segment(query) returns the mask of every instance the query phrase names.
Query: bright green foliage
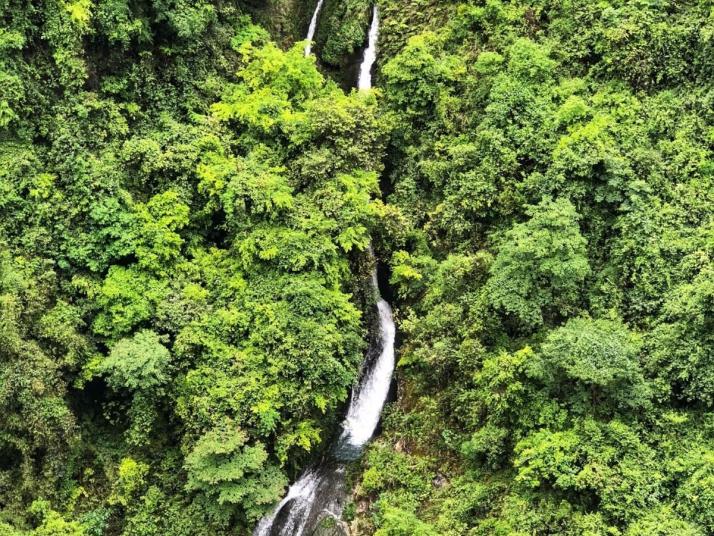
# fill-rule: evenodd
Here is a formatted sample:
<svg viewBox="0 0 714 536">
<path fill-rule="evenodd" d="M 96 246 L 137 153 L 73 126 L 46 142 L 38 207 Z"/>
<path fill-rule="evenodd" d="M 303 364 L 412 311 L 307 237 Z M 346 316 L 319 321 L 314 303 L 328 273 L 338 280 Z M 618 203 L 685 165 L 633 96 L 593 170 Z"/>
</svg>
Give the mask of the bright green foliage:
<svg viewBox="0 0 714 536">
<path fill-rule="evenodd" d="M 414 515 L 395 508 L 388 507 L 384 513 L 380 527 L 374 534 L 377 536 L 435 536 L 439 533 L 427 524 L 421 521 Z"/>
<path fill-rule="evenodd" d="M 446 535 L 530 535 L 707 534 L 712 530 L 706 515 L 708 469 L 704 461 L 714 440 L 708 412 L 712 403 L 711 280 L 714 148 L 712 141 L 712 7 L 698 2 L 532 2 L 419 0 L 409 4 L 387 0 L 379 3 L 381 17 L 379 82 L 393 127 L 387 147 L 386 212 L 398 225 L 381 228 L 377 250 L 389 260 L 401 335 L 398 400 L 388 412 L 383 439 L 364 463 L 357 498 L 369 505 L 354 521 L 360 535 L 402 525 Z M 389 475 L 406 455 L 412 467 L 422 466 L 419 489 L 406 477 L 377 487 L 375 474 Z"/>
<path fill-rule="evenodd" d="M 86 533 L 81 525 L 77 522 L 65 520 L 59 513 L 51 509 L 49 502 L 40 499 L 33 502 L 28 511 L 38 520 L 38 525 L 36 529 L 30 533 L 34 536 L 86 536 Z"/>
<path fill-rule="evenodd" d="M 158 334 L 148 330 L 138 331 L 131 339 L 122 339 L 115 344 L 107 358 L 102 361 L 99 371 L 106 375 L 108 385 L 115 389 L 125 388 L 131 390 L 149 390 L 165 384 L 169 378 L 167 369 L 170 361 L 170 351 L 162 344 Z"/>
<path fill-rule="evenodd" d="M 18 530 L 6 523 L 0 521 L 0 533 L 4 536 L 26 536 L 26 532 Z"/>
<path fill-rule="evenodd" d="M 659 510 L 647 515 L 640 520 L 630 525 L 625 533 L 625 536 L 701 536 L 706 533 L 694 524 L 686 521 L 678 516 L 671 507 L 665 506 Z"/>
<path fill-rule="evenodd" d="M 137 206 L 138 225 L 135 252 L 138 266 L 148 271 L 163 272 L 180 254 L 180 250 L 183 240 L 176 231 L 187 225 L 189 221 L 189 208 L 181 202 L 177 193 L 173 191 L 168 191 L 151 198 L 147 204 Z"/>
<path fill-rule="evenodd" d="M 708 532 L 714 531 L 714 456 L 710 450 L 704 454 L 695 467 L 695 469 L 682 484 L 679 488 L 677 494 L 677 509 L 681 514 L 697 523 Z"/>
<path fill-rule="evenodd" d="M 324 0 L 311 58 L 300 45 L 316 2 L 285 0 L 222 2 L 215 0 L 0 0 L 0 467 L 0 533 L 15 536 L 222 536 L 248 533 L 296 475 L 328 452 L 362 361 L 374 315 L 365 250 L 371 243 L 383 265 L 379 281 L 398 322 L 397 400 L 387 408 L 381 434 L 346 481 L 355 488 L 349 516 L 353 535 L 512 536 L 692 536 L 713 533 L 714 275 L 714 21 L 711 3 L 692 0 L 623 1 L 379 0 L 380 30 L 374 92 L 351 91 L 374 4 L 365 0 Z"/>
<path fill-rule="evenodd" d="M 640 346 L 638 339 L 621 324 L 613 321 L 578 318 L 569 321 L 563 326 L 551 332 L 544 343 L 540 353 L 542 361 L 535 366 L 541 369 L 537 373 L 554 391 L 555 396 L 569 401 L 573 410 L 601 412 L 608 406 L 621 409 L 641 407 L 647 403 L 649 391 L 640 368 L 638 351 Z"/>
<path fill-rule="evenodd" d="M 712 332 L 714 285 L 714 271 L 708 266 L 689 283 L 685 283 L 674 289 L 665 301 L 663 318 L 653 332 L 652 349 L 652 366 L 672 387 L 673 391 L 686 400 L 699 400 L 711 405 L 714 401 L 714 377 L 712 371 L 714 352 L 714 336 Z"/>
<path fill-rule="evenodd" d="M 559 492 L 578 490 L 582 501 L 597 501 L 601 512 L 617 520 L 627 520 L 640 516 L 649 509 L 662 491 L 663 476 L 656 464 L 653 450 L 641 442 L 631 428 L 621 422 L 613 421 L 606 425 L 601 425 L 591 421 L 584 421 L 574 429 L 561 432 L 542 430 L 531 435 L 516 445 L 514 466 L 517 470 L 516 482 L 534 488 L 545 486 Z"/>
<path fill-rule="evenodd" d="M 277 467 L 267 464 L 268 454 L 262 444 L 246 445 L 247 435 L 229 422 L 221 427 L 210 431 L 200 438 L 186 458 L 186 468 L 188 472 L 188 480 L 186 486 L 188 490 L 201 491 L 218 501 L 222 505 L 233 505 L 241 507 L 250 521 L 254 521 L 264 514 L 283 490 L 287 482 Z"/>
<path fill-rule="evenodd" d="M 114 484 L 114 489 L 108 500 L 109 504 L 119 504 L 127 507 L 134 498 L 138 491 L 145 487 L 145 478 L 149 469 L 148 465 L 137 461 L 131 458 L 124 458 L 119 465 L 117 478 Z"/>
<path fill-rule="evenodd" d="M 577 450 L 579 438 L 574 431 L 552 433 L 544 429 L 530 437 L 526 441 L 519 443 L 517 452 L 519 456 L 516 460 L 516 467 L 521 466 L 516 480 L 532 487 L 538 487 L 545 481 L 552 481 L 553 486 L 566 489 L 575 485 L 575 479 L 578 471 L 577 462 Z"/>
<path fill-rule="evenodd" d="M 114 338 L 123 335 L 130 333 L 133 328 L 145 322 L 151 318 L 156 304 L 165 292 L 165 284 L 143 272 L 133 268 L 125 268 L 121 266 L 112 266 L 109 271 L 104 282 L 97 295 L 97 304 L 101 308 L 94 322 L 93 328 L 96 333 Z"/>
<path fill-rule="evenodd" d="M 514 317 L 526 327 L 538 327 L 547 318 L 567 317 L 577 306 L 582 282 L 590 271 L 586 254 L 586 242 L 578 229 L 578 216 L 572 204 L 561 199 L 556 201 L 546 200 L 528 210 L 530 218 L 527 222 L 516 225 L 504 235 L 499 252 L 490 268 L 491 276 L 487 284 L 489 300 L 498 309 Z"/>
<path fill-rule="evenodd" d="M 320 454 L 336 425 L 362 362 L 367 321 L 361 313 L 372 300 L 359 269 L 373 232 L 385 215 L 378 182 L 388 124 L 383 118 L 375 95 L 348 94 L 322 75 L 299 46 L 281 50 L 250 17 L 252 11 L 281 13 L 286 21 L 296 3 L 275 2 L 259 9 L 247 2 L 160 0 L 75 0 L 40 4 L 0 1 L 0 213 L 0 517 L 20 533 L 144 536 L 215 536 L 248 532 L 257 518 L 279 499 L 290 476 Z M 45 514 L 29 514 L 26 507 L 37 497 L 47 500 Z"/>
</svg>

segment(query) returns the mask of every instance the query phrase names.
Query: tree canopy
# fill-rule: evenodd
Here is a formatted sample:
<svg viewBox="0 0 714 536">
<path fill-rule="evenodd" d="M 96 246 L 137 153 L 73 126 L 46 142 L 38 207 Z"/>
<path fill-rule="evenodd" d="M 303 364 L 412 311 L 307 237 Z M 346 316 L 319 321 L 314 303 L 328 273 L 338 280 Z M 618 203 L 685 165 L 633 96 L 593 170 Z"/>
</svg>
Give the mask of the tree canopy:
<svg viewBox="0 0 714 536">
<path fill-rule="evenodd" d="M 380 27 L 374 91 L 352 90 L 374 6 L 365 0 L 323 1 L 312 56 L 304 57 L 304 33 L 317 2 L 184 0 L 0 0 L 0 534 L 11 536 L 224 536 L 249 533 L 303 470 L 327 456 L 376 331 L 371 271 L 378 264 L 380 290 L 393 307 L 397 330 L 396 385 L 377 438 L 347 473 L 349 497 L 342 516 L 353 536 L 444 535 L 701 536 L 714 533 L 714 34 L 712 3 L 690 0 L 511 0 L 378 0 Z"/>
</svg>

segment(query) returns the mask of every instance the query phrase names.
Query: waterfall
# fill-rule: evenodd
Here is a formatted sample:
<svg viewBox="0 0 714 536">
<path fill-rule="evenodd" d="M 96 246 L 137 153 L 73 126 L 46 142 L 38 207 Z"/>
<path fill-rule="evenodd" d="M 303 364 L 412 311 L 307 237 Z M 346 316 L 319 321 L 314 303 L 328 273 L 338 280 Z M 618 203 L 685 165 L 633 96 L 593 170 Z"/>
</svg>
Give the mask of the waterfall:
<svg viewBox="0 0 714 536">
<path fill-rule="evenodd" d="M 316 492 L 319 481 L 314 471 L 308 469 L 289 489 L 285 497 L 275 508 L 272 514 L 263 518 L 254 531 L 254 536 L 265 536 L 272 535 L 276 518 L 282 512 L 284 507 L 289 504 L 293 505 L 288 518 L 280 528 L 278 534 L 288 536 L 301 536 L 304 530 L 307 519 L 306 511 L 312 503 Z"/>
<path fill-rule="evenodd" d="M 331 451 L 327 460 L 316 466 L 305 471 L 302 475 L 289 489 L 285 497 L 274 509 L 272 513 L 261 520 L 254 532 L 254 536 L 303 536 L 308 527 L 313 528 L 324 517 L 340 518 L 347 492 L 344 488 L 344 476 L 346 464 L 357 459 L 365 446 L 372 437 L 380 419 L 381 411 L 388 395 L 395 363 L 395 341 L 396 329 L 390 305 L 379 295 L 376 266 L 371 274 L 371 283 L 374 290 L 378 315 L 379 337 L 368 353 L 359 383 L 353 389 L 349 407 L 342 425 L 342 432 L 336 444 Z M 367 252 L 376 265 L 371 245 Z"/>
<path fill-rule="evenodd" d="M 381 340 L 381 353 L 364 376 L 357 392 L 353 392 L 351 402 L 343 425 L 343 429 L 338 448 L 348 446 L 359 451 L 371 438 L 379 422 L 382 409 L 388 394 L 395 362 L 394 347 L 396 330 L 390 305 L 382 298 L 378 297 L 377 306 Z M 375 270 L 373 274 L 374 288 L 378 289 Z"/>
<path fill-rule="evenodd" d="M 274 509 L 271 514 L 263 518 L 254 530 L 254 536 L 302 536 L 308 528 L 313 529 L 325 516 L 340 520 L 347 492 L 344 480 L 346 464 L 357 459 L 365 446 L 372 437 L 379 422 L 382 409 L 388 395 L 395 363 L 395 342 L 396 330 L 390 305 L 380 296 L 375 255 L 370 245 L 367 252 L 374 265 L 371 278 L 378 316 L 379 336 L 368 352 L 359 382 L 352 390 L 349 407 L 342 425 L 342 431 L 336 444 L 325 461 L 305 471 L 302 475 L 289 489 L 285 497 Z M 360 68 L 358 90 L 369 90 L 372 86 L 371 72 L 376 59 L 376 46 L 378 35 L 378 13 L 375 5 L 369 32 L 368 42 Z M 323 0 L 319 0 L 308 33 L 308 44 L 305 48 L 306 56 L 310 54 L 310 46 Z"/>
<path fill-rule="evenodd" d="M 311 55 L 312 45 L 316 29 L 318 17 L 323 4 L 323 0 L 319 0 L 313 13 L 309 26 L 307 36 L 306 35 L 307 44 L 305 45 L 304 52 L 305 58 Z"/>
<path fill-rule="evenodd" d="M 376 60 L 377 50 L 377 43 L 379 26 L 378 9 L 376 5 L 373 8 L 373 14 L 368 36 L 368 45 L 364 52 L 363 60 L 361 64 L 357 86 L 359 90 L 369 90 L 372 86 L 372 68 Z"/>
</svg>

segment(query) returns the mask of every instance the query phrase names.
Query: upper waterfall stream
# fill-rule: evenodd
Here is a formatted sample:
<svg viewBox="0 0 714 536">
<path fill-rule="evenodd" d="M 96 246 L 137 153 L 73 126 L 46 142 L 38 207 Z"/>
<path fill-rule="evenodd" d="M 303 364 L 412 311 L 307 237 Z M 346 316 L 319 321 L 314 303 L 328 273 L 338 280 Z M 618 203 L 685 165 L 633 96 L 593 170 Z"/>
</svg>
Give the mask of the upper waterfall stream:
<svg viewBox="0 0 714 536">
<path fill-rule="evenodd" d="M 342 432 L 327 461 L 305 471 L 302 475 L 289 489 L 285 497 L 275 508 L 272 513 L 261 520 L 254 532 L 254 536 L 302 536 L 306 530 L 312 530 L 323 517 L 339 519 L 347 493 L 344 482 L 345 464 L 358 458 L 367 442 L 371 439 L 377 427 L 383 407 L 388 395 L 395 363 L 395 340 L 396 330 L 390 305 L 380 296 L 377 278 L 376 260 L 370 246 L 369 255 L 375 263 L 371 279 L 375 295 L 378 318 L 379 336 L 376 343 L 368 353 L 359 383 L 353 389 L 347 414 L 342 424 Z M 377 8 L 375 5 L 357 85 L 361 92 L 372 88 L 372 69 L 376 59 L 379 22 Z M 305 55 L 311 54 L 311 45 L 323 0 L 319 0 L 313 16 L 307 34 L 308 44 L 305 48 Z"/>
<path fill-rule="evenodd" d="M 309 25 L 308 32 L 306 37 L 307 43 L 304 49 L 304 54 L 306 57 L 310 55 L 312 50 L 312 46 L 317 25 L 318 18 L 323 4 L 323 0 L 319 0 L 314 11 Z"/>
<path fill-rule="evenodd" d="M 377 46 L 379 27 L 378 9 L 376 5 L 373 8 L 372 20 L 370 26 L 368 37 L 368 45 L 364 52 L 363 60 L 361 64 L 358 78 L 357 87 L 360 90 L 368 90 L 372 88 L 372 68 L 376 60 L 377 54 Z"/>
</svg>

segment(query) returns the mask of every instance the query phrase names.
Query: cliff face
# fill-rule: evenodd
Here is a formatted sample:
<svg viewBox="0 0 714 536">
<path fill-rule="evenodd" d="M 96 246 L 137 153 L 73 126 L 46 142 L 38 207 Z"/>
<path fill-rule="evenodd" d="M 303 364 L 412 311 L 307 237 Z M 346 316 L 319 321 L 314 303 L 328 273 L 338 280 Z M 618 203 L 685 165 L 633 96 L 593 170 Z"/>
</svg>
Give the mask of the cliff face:
<svg viewBox="0 0 714 536">
<path fill-rule="evenodd" d="M 324 0 L 320 13 L 313 51 L 318 59 L 319 68 L 322 72 L 338 82 L 345 90 L 349 90 L 355 83 L 362 50 L 366 42 L 372 3 L 368 0 Z M 317 4 L 317 0 L 270 0 L 263 2 L 256 0 L 250 0 L 242 4 L 244 8 L 251 13 L 255 21 L 269 31 L 273 40 L 283 49 L 287 49 L 296 42 L 305 39 L 310 20 Z"/>
<path fill-rule="evenodd" d="M 308 26 L 310 17 L 314 9 L 314 2 L 310 0 L 270 0 L 264 1 L 252 0 L 246 3 L 247 9 L 253 13 L 257 22 L 268 30 L 275 41 L 283 48 L 287 48 L 297 41 L 304 39 L 305 32 Z"/>
</svg>

